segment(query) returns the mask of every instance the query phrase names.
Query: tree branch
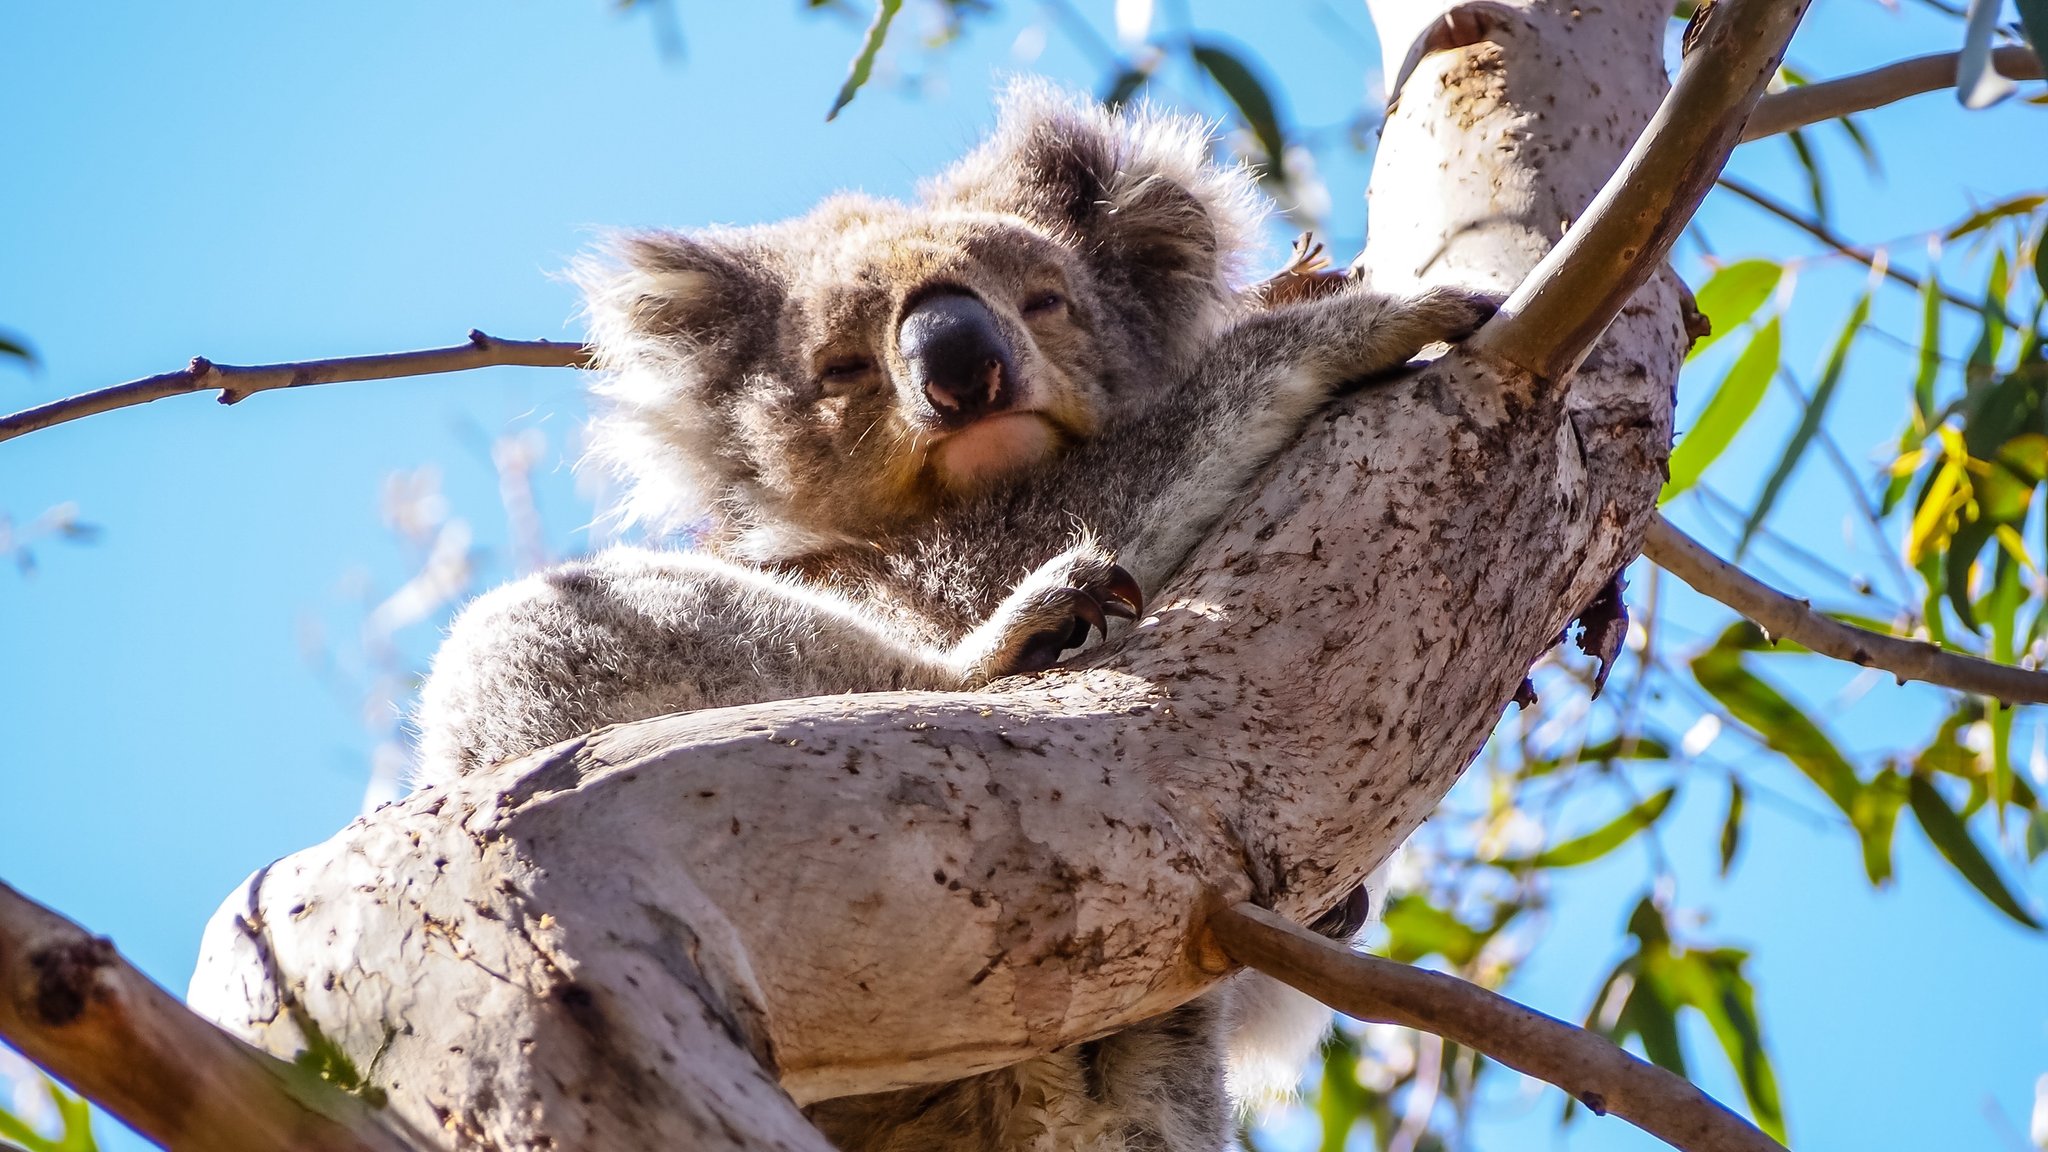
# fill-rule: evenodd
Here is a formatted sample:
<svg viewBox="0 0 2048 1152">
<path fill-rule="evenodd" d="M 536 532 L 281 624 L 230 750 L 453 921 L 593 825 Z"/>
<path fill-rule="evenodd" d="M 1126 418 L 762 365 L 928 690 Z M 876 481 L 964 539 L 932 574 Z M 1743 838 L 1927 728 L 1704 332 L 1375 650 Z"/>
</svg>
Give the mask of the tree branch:
<svg viewBox="0 0 2048 1152">
<path fill-rule="evenodd" d="M 1753 107 L 1773 74 L 1807 6 L 1806 0 L 1723 0 L 1702 10 L 1704 22 L 1672 88 L 1648 126 L 1586 212 L 1513 293 L 1498 316 L 1471 342 L 1474 353 L 1499 357 L 1528 371 L 1538 382 L 1563 380 L 1574 370 L 1617 313 L 1656 270 L 1721 171 Z"/>
<path fill-rule="evenodd" d="M 323 1082 L 316 1074 L 266 1055 L 204 1020 L 119 957 L 111 945 L 0 882 L 0 1038 L 138 1131 L 166 1148 L 234 1152 L 411 1152 L 413 1145 L 393 1134 L 363 1101 Z"/>
<path fill-rule="evenodd" d="M 1944 649 L 1931 643 L 1891 636 L 1838 621 L 1813 610 L 1807 601 L 1782 594 L 1717 556 L 1660 516 L 1651 525 L 1642 554 L 1702 594 L 1731 608 L 1763 628 L 1774 640 L 1791 640 L 1815 652 L 1866 667 L 1879 668 L 1892 673 L 1900 683 L 1919 681 L 1970 692 L 2006 703 L 2048 703 L 2048 673 L 2019 668 Z"/>
<path fill-rule="evenodd" d="M 1255 905 L 1242 902 L 1213 914 L 1207 923 L 1223 951 L 1238 962 L 1265 973 L 1354 1018 L 1403 1026 L 1441 1036 L 1484 1054 L 1499 1063 L 1563 1089 L 1598 1115 L 1613 1114 L 1685 1152 L 1786 1152 L 1782 1146 L 1680 1076 L 1638 1058 L 1599 1035 L 1544 1014 L 1456 977 L 1354 952 Z"/>
<path fill-rule="evenodd" d="M 1913 96 L 1955 86 L 1960 52 L 1946 52 L 1905 59 L 1871 70 L 1831 80 L 1797 86 L 1761 97 L 1742 133 L 1744 143 L 1887 105 Z M 2036 80 L 2044 77 L 2041 59 L 2026 46 L 2004 46 L 1992 51 L 1993 69 L 2011 80 Z"/>
<path fill-rule="evenodd" d="M 0 441 L 90 415 L 173 396 L 217 389 L 222 404 L 231 404 L 260 391 L 337 382 L 397 378 L 455 372 L 489 366 L 590 367 L 590 353 L 582 346 L 565 342 L 503 340 L 473 329 L 466 344 L 434 349 L 255 366 L 222 365 L 196 356 L 187 368 L 84 393 L 0 417 Z"/>
<path fill-rule="evenodd" d="M 1715 181 L 1718 185 L 1812 236 L 1836 251 L 1874 269 L 1879 269 L 1886 278 L 1916 291 L 1921 289 L 1923 281 L 1919 277 L 1899 269 L 1889 261 L 1880 262 L 1876 254 L 1849 241 L 1822 223 L 1804 216 L 1789 206 L 1747 183 L 1725 176 Z M 1992 313 L 1988 301 L 1966 297 L 1943 286 L 1939 294 L 1946 302 L 1980 316 Z M 2024 331 L 2027 326 L 2001 309 L 1996 314 L 2009 328 Z"/>
</svg>

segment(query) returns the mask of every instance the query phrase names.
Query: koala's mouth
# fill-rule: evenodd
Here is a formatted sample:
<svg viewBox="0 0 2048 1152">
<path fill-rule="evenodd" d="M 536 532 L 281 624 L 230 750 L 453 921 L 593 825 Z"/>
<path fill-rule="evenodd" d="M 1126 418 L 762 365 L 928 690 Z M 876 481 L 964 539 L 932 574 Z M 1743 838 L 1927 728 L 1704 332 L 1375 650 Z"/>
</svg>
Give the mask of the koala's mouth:
<svg viewBox="0 0 2048 1152">
<path fill-rule="evenodd" d="M 930 459 L 938 477 L 948 487 L 956 490 L 976 488 L 989 480 L 1027 468 L 1050 457 L 1059 450 L 1064 436 L 1048 414 L 1032 411 L 1014 411 L 986 417 L 949 434 L 932 447 Z"/>
</svg>

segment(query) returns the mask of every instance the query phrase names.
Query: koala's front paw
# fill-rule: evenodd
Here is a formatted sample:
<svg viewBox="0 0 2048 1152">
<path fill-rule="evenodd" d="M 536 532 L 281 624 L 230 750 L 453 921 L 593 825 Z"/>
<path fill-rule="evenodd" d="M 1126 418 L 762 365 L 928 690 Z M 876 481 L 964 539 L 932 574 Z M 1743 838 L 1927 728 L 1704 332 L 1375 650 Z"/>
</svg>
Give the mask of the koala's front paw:
<svg viewBox="0 0 2048 1152">
<path fill-rule="evenodd" d="M 1041 671 L 1056 664 L 1064 651 L 1084 645 L 1092 629 L 1107 633 L 1106 616 L 1135 621 L 1142 615 L 1144 598 L 1134 578 L 1123 568 L 1111 563 L 1099 577 L 1074 586 L 1063 586 L 1044 593 L 1032 605 L 1020 612 L 1014 626 L 1020 636 L 1009 665 L 1001 674 L 1017 674 Z"/>
<path fill-rule="evenodd" d="M 1143 595 L 1135 579 L 1103 550 L 1088 541 L 1068 551 L 1027 576 L 967 644 L 975 678 L 981 680 L 1045 670 L 1057 663 L 1064 652 L 1085 643 L 1092 629 L 1106 632 L 1107 618 L 1134 620 L 1143 615 Z"/>
<path fill-rule="evenodd" d="M 1445 285 L 1431 288 L 1407 302 L 1407 310 L 1432 342 L 1456 343 L 1468 337 L 1494 315 L 1506 299 L 1504 295 L 1459 286 Z"/>
</svg>

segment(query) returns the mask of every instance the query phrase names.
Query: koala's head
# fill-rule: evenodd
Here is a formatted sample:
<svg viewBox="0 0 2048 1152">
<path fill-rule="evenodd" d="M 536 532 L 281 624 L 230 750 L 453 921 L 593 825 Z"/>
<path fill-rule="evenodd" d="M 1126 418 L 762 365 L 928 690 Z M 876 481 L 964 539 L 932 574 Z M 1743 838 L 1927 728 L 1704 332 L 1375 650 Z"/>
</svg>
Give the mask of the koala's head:
<svg viewBox="0 0 2048 1152">
<path fill-rule="evenodd" d="M 794 220 L 752 228 L 628 234 L 577 272 L 588 296 L 592 338 L 605 368 L 592 455 L 624 476 L 624 514 L 662 526 L 707 520 L 712 541 L 730 552 L 766 560 L 879 535 L 977 490 L 1046 463 L 1141 395 L 1173 381 L 1239 305 L 1234 285 L 1262 209 L 1247 175 L 1210 162 L 1206 125 L 1188 118 L 1144 112 L 1116 115 L 1035 82 L 1012 86 L 994 137 L 923 189 L 914 204 L 843 195 Z"/>
</svg>

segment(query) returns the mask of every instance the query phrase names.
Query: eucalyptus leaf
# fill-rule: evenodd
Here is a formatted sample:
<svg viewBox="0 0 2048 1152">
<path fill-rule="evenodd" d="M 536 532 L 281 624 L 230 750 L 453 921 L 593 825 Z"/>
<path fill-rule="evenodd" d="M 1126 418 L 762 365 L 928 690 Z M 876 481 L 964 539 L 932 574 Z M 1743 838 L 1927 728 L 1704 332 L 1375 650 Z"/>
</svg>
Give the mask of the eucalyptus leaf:
<svg viewBox="0 0 2048 1152">
<path fill-rule="evenodd" d="M 1964 821 L 1925 777 L 1914 775 L 1909 782 L 1909 804 L 1918 822 L 1938 851 L 1963 877 L 1997 908 L 2022 925 L 2038 932 L 2042 924 L 2020 904 L 1983 851 L 1971 836 Z"/>
<path fill-rule="evenodd" d="M 2048 197 L 2040 194 L 2026 194 L 2013 197 L 1976 212 L 1952 228 L 1945 234 L 1944 239 L 1953 240 L 1985 228 L 2001 218 L 2030 213 L 2048 202 Z"/>
<path fill-rule="evenodd" d="M 865 34 L 861 48 L 851 64 L 847 78 L 843 83 L 826 117 L 828 121 L 834 119 L 868 81 L 875 60 L 886 39 L 890 27 L 901 6 L 902 0 L 877 0 L 876 12 Z"/>
<path fill-rule="evenodd" d="M 1734 859 L 1739 849 L 1745 803 L 1745 792 L 1739 781 L 1731 779 L 1728 803 L 1723 820 L 1719 841 L 1719 875 L 1725 878 L 1729 875 Z"/>
<path fill-rule="evenodd" d="M 1852 765 L 1805 712 L 1743 666 L 1741 652 L 1717 646 L 1696 657 L 1690 664 L 1697 683 L 1739 720 L 1756 731 L 1772 749 L 1790 760 L 1845 813 L 1850 813 L 1862 786 Z"/>
<path fill-rule="evenodd" d="M 1563 868 L 1587 863 L 1605 856 L 1659 820 L 1673 800 L 1675 789 L 1667 788 L 1639 803 L 1593 831 L 1558 844 L 1525 861 L 1502 861 L 1503 866 L 1513 867 L 1522 864 L 1538 868 Z"/>
<path fill-rule="evenodd" d="M 1781 348 L 1781 328 L 1779 318 L 1774 317 L 1761 328 L 1726 373 L 1691 428 L 1672 451 L 1669 460 L 1669 478 L 1658 496 L 1661 504 L 1690 488 L 1726 449 L 1759 406 L 1779 363 Z"/>
<path fill-rule="evenodd" d="M 1759 259 L 1750 259 L 1728 264 L 1718 269 L 1695 293 L 1695 307 L 1710 320 L 1710 331 L 1693 344 L 1686 358 L 1691 359 L 1733 331 L 1752 316 L 1771 296 L 1782 279 L 1783 267 L 1775 262 Z"/>
<path fill-rule="evenodd" d="M 1735 551 L 1737 558 L 1742 556 L 1755 533 L 1762 525 L 1783 488 L 1819 429 L 1829 403 L 1838 387 L 1850 349 L 1868 317 L 1871 305 L 1871 290 L 1866 286 L 1837 337 L 1820 379 L 1807 403 L 1801 420 L 1743 527 Z"/>
<path fill-rule="evenodd" d="M 1263 164 L 1268 178 L 1278 179 L 1286 141 L 1275 106 L 1265 86 L 1236 53 L 1218 42 L 1197 40 L 1190 45 L 1190 55 L 1224 92 L 1255 137 L 1264 153 Z"/>
</svg>

